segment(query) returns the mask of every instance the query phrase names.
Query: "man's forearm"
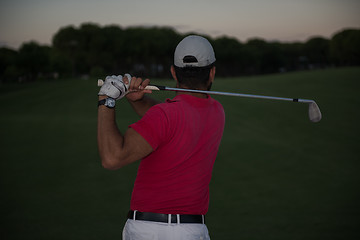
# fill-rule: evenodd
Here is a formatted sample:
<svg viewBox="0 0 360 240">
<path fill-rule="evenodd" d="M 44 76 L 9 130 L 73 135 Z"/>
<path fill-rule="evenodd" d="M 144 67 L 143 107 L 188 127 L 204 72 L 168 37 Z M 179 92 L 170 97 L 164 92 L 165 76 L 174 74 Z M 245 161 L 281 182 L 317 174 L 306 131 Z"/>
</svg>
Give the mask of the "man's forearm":
<svg viewBox="0 0 360 240">
<path fill-rule="evenodd" d="M 121 147 L 123 146 L 124 138 L 118 129 L 115 120 L 115 109 L 110 109 L 102 105 L 98 109 L 98 115 L 97 138 L 99 153 L 102 161 L 102 165 L 106 168 L 112 168 L 116 165 L 115 160 L 117 155 L 119 155 L 118 151 L 121 151 Z M 102 98 L 100 96 L 99 100 Z"/>
<path fill-rule="evenodd" d="M 136 113 L 141 117 L 144 116 L 148 109 L 157 104 L 161 103 L 161 102 L 149 97 L 150 96 L 145 95 L 141 100 L 135 101 L 128 100 L 131 105 Z"/>
</svg>

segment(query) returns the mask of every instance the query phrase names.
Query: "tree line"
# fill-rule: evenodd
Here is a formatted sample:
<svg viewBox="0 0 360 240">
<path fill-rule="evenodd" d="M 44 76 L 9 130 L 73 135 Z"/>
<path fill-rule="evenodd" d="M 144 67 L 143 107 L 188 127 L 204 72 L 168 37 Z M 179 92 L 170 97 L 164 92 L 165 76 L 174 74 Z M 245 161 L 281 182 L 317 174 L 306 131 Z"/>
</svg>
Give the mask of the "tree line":
<svg viewBox="0 0 360 240">
<path fill-rule="evenodd" d="M 51 46 L 41 45 L 33 41 L 24 43 L 16 50 L 4 47 L 0 48 L 0 82 L 34 81 L 42 78 L 46 79 L 64 77 L 101 77 L 111 74 L 119 74 L 128 72 L 134 75 L 146 77 L 170 77 L 169 69 L 173 62 L 173 54 L 176 46 L 181 39 L 187 35 L 196 33 L 181 34 L 169 27 L 135 27 L 123 28 L 117 25 L 101 26 L 91 23 L 84 23 L 77 28 L 73 26 L 67 26 L 60 29 L 53 37 Z M 313 37 L 304 42 L 294 42 L 290 43 L 278 42 L 268 42 L 259 38 L 255 38 L 242 42 L 233 37 L 223 36 L 216 39 L 202 35 L 210 41 L 214 48 L 217 60 L 217 75 L 225 77 L 234 76 L 262 74 L 320 68 L 360 65 L 360 29 L 346 29 L 337 33 L 330 39 L 319 37 Z"/>
</svg>

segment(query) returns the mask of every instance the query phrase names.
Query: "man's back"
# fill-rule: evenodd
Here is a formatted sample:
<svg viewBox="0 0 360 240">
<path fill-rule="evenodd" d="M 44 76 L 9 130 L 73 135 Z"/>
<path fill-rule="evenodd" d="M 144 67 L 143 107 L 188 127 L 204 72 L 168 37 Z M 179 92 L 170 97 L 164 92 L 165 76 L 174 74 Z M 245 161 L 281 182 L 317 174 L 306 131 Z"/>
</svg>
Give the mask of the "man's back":
<svg viewBox="0 0 360 240">
<path fill-rule="evenodd" d="M 140 121 L 130 126 L 148 141 L 155 151 L 143 159 L 139 167 L 131 202 L 131 209 L 143 212 L 154 212 L 170 214 L 198 214 L 205 215 L 208 209 L 209 191 L 208 187 L 211 177 L 211 173 L 223 132 L 225 118 L 222 106 L 215 100 L 210 97 L 200 98 L 184 94 L 180 94 L 173 99 L 153 107 L 148 112 Z"/>
</svg>

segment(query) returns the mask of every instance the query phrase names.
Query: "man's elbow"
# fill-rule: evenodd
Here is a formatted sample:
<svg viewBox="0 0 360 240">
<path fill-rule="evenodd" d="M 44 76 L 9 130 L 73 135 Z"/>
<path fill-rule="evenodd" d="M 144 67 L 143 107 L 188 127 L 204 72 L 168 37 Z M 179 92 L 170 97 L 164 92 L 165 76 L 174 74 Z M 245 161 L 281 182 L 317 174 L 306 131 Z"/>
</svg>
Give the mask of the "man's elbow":
<svg viewBox="0 0 360 240">
<path fill-rule="evenodd" d="M 120 159 L 118 159 L 107 157 L 103 157 L 101 158 L 102 160 L 102 164 L 103 168 L 110 170 L 115 170 L 119 169 L 125 165 L 125 163 L 124 165 Z"/>
</svg>

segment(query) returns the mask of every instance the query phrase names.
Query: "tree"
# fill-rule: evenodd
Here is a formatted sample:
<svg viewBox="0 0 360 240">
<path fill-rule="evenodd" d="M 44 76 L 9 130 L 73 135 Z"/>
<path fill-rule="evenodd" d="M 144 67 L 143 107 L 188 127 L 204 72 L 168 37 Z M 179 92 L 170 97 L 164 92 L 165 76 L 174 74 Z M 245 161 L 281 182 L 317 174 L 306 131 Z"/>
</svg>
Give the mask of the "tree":
<svg viewBox="0 0 360 240">
<path fill-rule="evenodd" d="M 5 82 L 12 81 L 16 81 L 20 75 L 16 62 L 18 55 L 18 53 L 14 50 L 7 48 L 2 47 L 4 48 L 0 48 L 0 82 L 4 81 Z"/>
<path fill-rule="evenodd" d="M 347 29 L 338 33 L 333 36 L 330 42 L 330 51 L 331 59 L 335 64 L 340 65 L 360 65 L 360 44 L 359 46 L 360 38 L 360 30 L 351 29 Z"/>
<path fill-rule="evenodd" d="M 42 74 L 46 74 L 51 72 L 51 68 L 50 59 L 51 48 L 47 46 L 41 46 L 37 43 L 33 41 L 29 42 L 30 43 L 25 43 L 21 46 L 19 50 L 18 61 L 18 66 L 22 73 L 23 77 L 25 81 L 33 81 L 37 79 Z"/>
<path fill-rule="evenodd" d="M 123 29 L 118 26 L 114 25 L 109 25 L 111 26 L 106 26 L 102 28 L 101 32 L 105 39 L 106 39 L 105 46 L 103 46 L 103 52 L 99 53 L 98 58 L 101 59 L 101 65 L 106 72 L 115 73 L 121 72 L 122 68 L 125 68 L 126 61 L 124 56 L 125 48 L 125 33 Z"/>
<path fill-rule="evenodd" d="M 78 31 L 73 26 L 69 26 L 62 28 L 53 36 L 52 43 L 54 50 L 53 54 L 57 57 L 52 61 L 57 62 L 59 58 L 61 62 L 68 61 L 71 66 L 71 75 L 75 76 L 77 73 L 77 65 L 78 59 L 80 59 L 79 54 L 80 46 L 79 48 L 80 42 L 80 35 Z M 64 64 L 56 64 L 57 67 Z M 61 71 L 61 69 L 55 69 L 55 71 Z"/>
<path fill-rule="evenodd" d="M 256 39 L 251 39 L 246 43 L 247 50 L 250 54 L 250 62 L 253 66 L 254 73 L 269 73 L 278 72 L 280 68 L 282 68 L 284 64 L 281 46 L 281 44 L 276 42 L 268 43 L 262 39 L 254 38 Z"/>
<path fill-rule="evenodd" d="M 293 71 L 298 70 L 306 68 L 305 67 L 303 60 L 304 60 L 303 47 L 304 44 L 299 42 L 295 42 L 293 43 L 282 43 L 280 47 L 281 47 L 282 50 L 281 50 L 283 58 L 283 65 L 281 69 L 281 71 Z"/>
<path fill-rule="evenodd" d="M 306 56 L 309 63 L 310 64 L 314 67 L 324 67 L 329 64 L 329 51 L 330 41 L 327 39 L 320 37 L 313 37 L 315 38 L 311 38 L 304 44 L 303 48 L 303 52 L 305 56 Z"/>
<path fill-rule="evenodd" d="M 143 75 L 149 74 L 153 76 L 170 76 L 169 71 L 163 72 L 164 69 L 169 69 L 172 62 L 172 55 L 177 44 L 181 39 L 181 35 L 177 34 L 173 29 L 165 27 L 161 28 L 157 27 L 133 27 L 125 30 L 125 40 L 124 45 L 125 49 L 124 54 L 127 66 L 131 69 L 134 74 Z"/>
</svg>

